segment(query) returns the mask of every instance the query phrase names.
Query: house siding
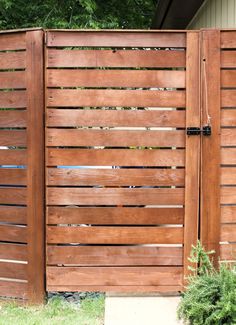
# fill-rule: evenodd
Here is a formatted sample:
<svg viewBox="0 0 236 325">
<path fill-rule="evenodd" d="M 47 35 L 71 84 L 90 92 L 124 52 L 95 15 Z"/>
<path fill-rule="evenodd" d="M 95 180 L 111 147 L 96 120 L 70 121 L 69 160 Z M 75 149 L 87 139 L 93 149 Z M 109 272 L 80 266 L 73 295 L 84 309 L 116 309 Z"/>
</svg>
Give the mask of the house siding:
<svg viewBox="0 0 236 325">
<path fill-rule="evenodd" d="M 213 28 L 236 28 L 236 0 L 206 0 L 203 4 L 190 23 L 187 28 L 188 29 Z"/>
</svg>

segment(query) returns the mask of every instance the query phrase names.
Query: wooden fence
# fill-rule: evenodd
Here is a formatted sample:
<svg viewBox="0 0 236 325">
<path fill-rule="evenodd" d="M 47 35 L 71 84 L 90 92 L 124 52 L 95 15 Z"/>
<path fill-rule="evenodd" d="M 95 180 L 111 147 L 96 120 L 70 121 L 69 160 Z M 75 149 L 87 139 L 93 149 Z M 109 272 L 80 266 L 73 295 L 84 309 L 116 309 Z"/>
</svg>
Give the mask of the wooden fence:
<svg viewBox="0 0 236 325">
<path fill-rule="evenodd" d="M 220 253 L 222 259 L 233 260 L 236 240 L 236 210 L 235 174 L 236 146 L 234 133 L 236 124 L 235 103 L 236 32 L 215 30 L 197 31 L 98 31 L 29 30 L 0 34 L 0 143 L 1 147 L 0 190 L 0 295 L 38 302 L 42 301 L 45 291 L 77 291 L 164 292 L 182 290 L 188 271 L 188 258 L 192 245 L 200 238 L 207 248 L 216 250 L 216 260 Z M 202 128 L 210 123 L 212 136 L 185 134 L 188 127 Z M 43 109 L 45 104 L 45 133 Z M 46 257 L 44 253 L 44 242 L 46 247 Z"/>
</svg>

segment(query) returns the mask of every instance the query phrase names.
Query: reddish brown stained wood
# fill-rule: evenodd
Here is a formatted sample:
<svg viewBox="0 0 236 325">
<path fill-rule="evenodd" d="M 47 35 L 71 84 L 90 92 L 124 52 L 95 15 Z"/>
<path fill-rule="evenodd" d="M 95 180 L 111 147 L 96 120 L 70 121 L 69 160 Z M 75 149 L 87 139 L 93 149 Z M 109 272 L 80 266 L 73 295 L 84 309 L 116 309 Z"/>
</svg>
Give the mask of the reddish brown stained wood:
<svg viewBox="0 0 236 325">
<path fill-rule="evenodd" d="M 236 148 L 223 148 L 220 150 L 221 154 L 221 164 L 228 165 L 235 165 L 236 163 Z"/>
<path fill-rule="evenodd" d="M 174 91 L 146 90 L 115 90 L 107 89 L 103 90 L 85 89 L 81 90 L 69 89 L 48 89 L 47 106 L 50 107 L 74 107 L 91 106 L 100 107 L 105 106 L 118 107 L 128 107 L 132 106 L 145 107 L 185 107 L 185 91 Z M 1 103 L 1 96 L 0 98 L 0 105 Z"/>
<path fill-rule="evenodd" d="M 221 132 L 221 145 L 224 146 L 235 146 L 236 144 L 236 129 L 222 129 Z"/>
<path fill-rule="evenodd" d="M 5 92 L 1 91 L 0 94 L 0 107 L 3 108 L 22 108 L 26 107 L 26 92 L 24 91 L 9 91 Z"/>
<path fill-rule="evenodd" d="M 210 137 L 204 136 L 202 139 L 201 164 L 202 164 L 201 177 L 201 232 L 200 236 L 202 243 L 207 250 L 213 250 L 216 252 L 214 256 L 215 265 L 218 265 L 220 228 L 220 144 L 220 101 L 221 97 L 220 86 L 220 30 L 206 30 L 202 32 L 202 85 L 203 89 L 202 96 L 202 127 L 207 123 L 207 111 L 211 118 L 212 134 Z"/>
<path fill-rule="evenodd" d="M 50 67 L 185 67 L 185 51 L 175 50 L 118 50 L 65 50 L 47 49 L 48 57 L 47 66 Z"/>
<path fill-rule="evenodd" d="M 27 190 L 26 188 L 20 188 L 12 187 L 8 188 L 4 187 L 2 188 L 0 188 L 0 204 L 22 204 L 22 205 L 26 204 Z"/>
<path fill-rule="evenodd" d="M 62 207 L 47 207 L 47 223 L 50 224 L 109 224 L 138 224 L 142 225 L 146 224 L 150 225 L 165 224 L 182 224 L 183 220 L 184 208 L 126 208 L 122 207 L 108 208 L 84 208 L 70 207 L 66 208 Z"/>
<path fill-rule="evenodd" d="M 236 87 L 236 71 L 234 70 L 222 70 L 221 73 L 221 86 L 224 87 Z"/>
<path fill-rule="evenodd" d="M 0 277 L 3 278 L 9 278 L 23 280 L 27 280 L 27 264 L 14 263 L 2 261 L 0 261 Z"/>
<path fill-rule="evenodd" d="M 236 124 L 236 110 L 232 109 L 222 109 L 221 112 L 221 126 L 225 127 L 226 126 L 235 126 Z"/>
<path fill-rule="evenodd" d="M 0 55 L 0 69 L 24 69 L 26 64 L 25 61 L 25 52 L 21 51 L 19 52 L 1 52 Z"/>
<path fill-rule="evenodd" d="M 228 260 L 235 261 L 236 259 L 236 245 L 234 244 L 223 244 L 225 245 L 220 245 L 220 252 L 221 260 Z"/>
<path fill-rule="evenodd" d="M 0 89 L 10 88 L 14 88 L 17 89 L 17 88 L 21 89 L 26 87 L 25 78 L 25 72 L 23 71 L 12 71 L 8 72 L 0 72 Z"/>
<path fill-rule="evenodd" d="M 220 239 L 221 241 L 232 242 L 236 242 L 236 224 L 232 224 L 228 225 L 227 224 L 223 224 L 222 226 L 221 224 L 221 230 Z"/>
<path fill-rule="evenodd" d="M 137 285 L 137 281 L 141 285 L 181 285 L 181 279 L 182 267 L 137 267 L 87 267 L 68 267 L 65 273 L 64 268 L 50 266 L 47 269 L 47 284 L 50 285 L 88 285 L 103 285 L 107 286 L 112 285 Z"/>
<path fill-rule="evenodd" d="M 93 244 L 166 244 L 183 244 L 183 227 L 123 227 L 119 226 L 113 227 L 102 227 L 104 226 L 97 227 L 95 226 L 91 227 L 87 227 L 47 226 L 47 241 L 49 244 L 68 243 Z"/>
<path fill-rule="evenodd" d="M 48 109 L 46 112 L 47 126 L 53 127 L 59 126 L 63 127 L 72 126 L 106 126 L 115 127 L 119 126 L 148 127 L 159 127 L 157 126 L 166 127 L 185 127 L 185 111 L 169 111 L 161 110 L 163 111 L 129 110 L 87 110 L 65 109 Z"/>
<path fill-rule="evenodd" d="M 231 68 L 236 67 L 236 51 L 232 51 L 233 50 L 229 51 L 221 51 L 221 67 L 224 68 Z"/>
<path fill-rule="evenodd" d="M 26 169 L 21 169 L 15 168 L 17 169 L 10 168 L 6 169 L 1 168 L 0 171 L 0 184 L 3 185 L 26 185 Z"/>
<path fill-rule="evenodd" d="M 139 266 L 171 265 L 175 266 L 182 265 L 182 247 L 130 247 L 98 246 L 84 247 L 66 246 L 62 247 L 56 246 L 47 246 L 47 265 L 64 264 L 68 264 L 72 265 L 74 264 L 82 266 L 110 266 L 114 265 L 119 266 Z"/>
<path fill-rule="evenodd" d="M 196 137 L 186 136 L 186 151 L 185 174 L 185 206 L 184 229 L 184 277 L 187 278 L 190 274 L 189 265 L 190 263 L 188 259 L 191 253 L 192 245 L 196 245 L 198 237 L 199 198 L 199 181 L 200 159 L 200 137 Z M 187 34 L 187 50 L 186 73 L 186 127 L 200 127 L 200 68 L 199 45 L 199 32 L 192 32 Z"/>
<path fill-rule="evenodd" d="M 225 49 L 226 48 L 236 48 L 236 32 L 234 31 L 221 31 L 221 48 Z"/>
<path fill-rule="evenodd" d="M 236 90 L 221 90 L 221 106 L 224 107 L 236 107 Z"/>
<path fill-rule="evenodd" d="M 158 293 L 171 293 L 176 292 L 181 293 L 179 292 L 183 291 L 183 286 L 166 285 L 154 286 L 134 286 L 136 285 L 126 286 L 122 285 L 116 286 L 97 286 L 85 285 L 87 286 L 79 285 L 65 285 L 61 286 L 55 285 L 47 285 L 47 291 L 63 291 L 76 292 L 93 291 L 98 292 L 98 291 L 102 292 L 131 293 L 149 293 L 153 292 Z"/>
<path fill-rule="evenodd" d="M 28 247 L 28 290 L 29 298 L 31 303 L 40 303 L 44 302 L 45 288 L 44 242 L 44 186 L 44 167 L 45 163 L 44 158 L 44 62 L 44 55 L 43 51 L 44 37 L 44 32 L 40 30 L 27 32 L 26 37 L 26 47 L 27 53 L 26 57 L 27 85 L 27 119 L 28 125 L 27 132 L 27 146 L 29 153 L 27 157 L 27 187 L 28 191 L 27 200 Z"/>
<path fill-rule="evenodd" d="M 26 245 L 19 244 L 5 243 L 0 243 L 0 259 L 5 259 L 21 261 L 26 261 L 27 259 L 27 249 Z"/>
<path fill-rule="evenodd" d="M 0 51 L 13 50 L 25 49 L 26 48 L 25 33 L 14 33 L 10 34 L 6 34 L 0 35 Z"/>
<path fill-rule="evenodd" d="M 8 281 L 0 280 L 0 296 L 15 298 L 21 298 L 26 299 L 28 296 L 27 291 L 27 287 L 28 287 L 26 282 L 22 282 Z"/>
<path fill-rule="evenodd" d="M 47 181 L 48 185 L 52 185 L 56 186 L 61 185 L 92 185 L 115 186 L 126 186 L 130 185 L 137 186 L 143 186 L 147 185 L 158 186 L 169 186 L 173 185 L 178 186 L 184 186 L 184 176 L 185 172 L 184 169 L 79 169 L 47 168 Z M 0 172 L 0 180 L 1 178 L 1 170 Z"/>
<path fill-rule="evenodd" d="M 3 165 L 26 165 L 27 151 L 28 150 L 22 149 L 17 150 L 17 149 L 12 150 L 2 149 L 4 150 L 0 150 L 0 164 Z"/>
<path fill-rule="evenodd" d="M 26 127 L 26 111 L 24 110 L 0 110 L 0 127 Z"/>
<path fill-rule="evenodd" d="M 180 205 L 184 203 L 184 188 L 163 188 L 159 189 L 145 188 L 85 188 L 66 188 L 48 188 L 47 193 L 47 201 L 49 205 L 71 205 L 75 204 L 80 205 L 154 205 L 158 204 L 163 205 Z M 0 192 L 0 199 L 1 197 L 1 190 Z"/>
<path fill-rule="evenodd" d="M 131 130 L 126 131 L 114 130 L 99 130 L 57 129 L 48 129 L 47 132 L 46 146 L 51 146 L 98 146 L 125 147 L 130 146 L 165 147 L 185 147 L 185 132 L 181 130 L 175 131 L 159 131 L 150 130 L 152 131 L 144 130 L 146 131 L 141 130 L 137 131 Z M 1 130 L 0 132 L 0 145 L 1 143 Z"/>
<path fill-rule="evenodd" d="M 20 243 L 26 243 L 27 241 L 27 229 L 26 227 L 18 226 L 0 225 L 0 235 L 1 241 L 6 241 Z"/>
<path fill-rule="evenodd" d="M 47 71 L 47 86 L 50 87 L 126 87 L 164 87 L 185 88 L 185 71 L 163 70 L 89 70 L 81 70 L 51 69 Z"/>
<path fill-rule="evenodd" d="M 47 159 L 47 165 L 49 166 L 62 165 L 67 166 L 71 165 L 90 166 L 184 166 L 185 151 L 181 149 L 182 150 L 173 150 L 169 149 L 157 150 L 143 149 L 145 150 L 133 149 L 114 149 L 67 149 L 46 149 Z"/>
<path fill-rule="evenodd" d="M 20 224 L 26 224 L 26 207 L 8 206 L 0 206 L 0 221 L 3 222 L 10 222 Z"/>
<path fill-rule="evenodd" d="M 236 206 L 222 206 L 221 209 L 221 222 L 224 223 L 236 223 Z"/>
<path fill-rule="evenodd" d="M 77 31 L 69 33 L 62 31 L 47 31 L 47 47 L 54 47 L 81 46 L 90 47 L 134 47 L 178 47 L 185 47 L 185 40 L 186 36 L 185 33 L 149 33 L 119 32 L 115 31 L 95 33 L 90 31 Z"/>
<path fill-rule="evenodd" d="M 222 167 L 221 170 L 221 185 L 236 185 L 236 168 L 228 167 Z"/>
<path fill-rule="evenodd" d="M 221 187 L 220 194 L 221 192 L 221 201 L 220 199 L 221 204 L 236 204 L 236 187 Z"/>
<path fill-rule="evenodd" d="M 0 130 L 0 146 L 10 146 L 25 147 L 26 145 L 26 131 L 24 130 Z"/>
</svg>

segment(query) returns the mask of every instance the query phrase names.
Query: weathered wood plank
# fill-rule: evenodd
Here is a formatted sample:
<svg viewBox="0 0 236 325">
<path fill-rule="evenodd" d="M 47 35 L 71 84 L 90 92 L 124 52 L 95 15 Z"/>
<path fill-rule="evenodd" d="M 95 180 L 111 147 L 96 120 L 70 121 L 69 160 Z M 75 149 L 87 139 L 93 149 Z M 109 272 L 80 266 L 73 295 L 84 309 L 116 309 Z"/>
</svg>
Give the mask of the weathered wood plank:
<svg viewBox="0 0 236 325">
<path fill-rule="evenodd" d="M 0 190 L 0 204 L 13 204 L 18 205 L 16 204 L 22 205 L 26 204 L 27 193 L 27 189 L 25 188 L 7 187 L 1 187 Z"/>
<path fill-rule="evenodd" d="M 26 218 L 26 207 L 8 206 L 0 206 L 0 221 L 2 222 L 6 222 L 20 224 L 25 224 L 27 223 Z"/>
<path fill-rule="evenodd" d="M 236 110 L 234 109 L 222 109 L 221 112 L 221 125 L 222 127 L 226 127 L 235 126 L 236 124 Z"/>
<path fill-rule="evenodd" d="M 11 71 L 9 72 L 0 72 L 0 89 L 5 89 L 9 88 L 20 89 L 26 88 L 26 84 L 25 75 L 26 75 L 24 71 Z"/>
<path fill-rule="evenodd" d="M 220 245 L 220 252 L 221 260 L 227 260 L 236 261 L 236 245 L 234 244 L 223 244 L 225 245 Z"/>
<path fill-rule="evenodd" d="M 0 94 L 0 108 L 25 108 L 26 106 L 26 91 L 22 91 L 1 91 Z"/>
<path fill-rule="evenodd" d="M 27 246 L 25 245 L 20 244 L 4 243 L 0 243 L 0 259 L 14 260 L 21 261 L 27 261 Z"/>
<path fill-rule="evenodd" d="M 26 127 L 26 111 L 24 110 L 0 110 L 0 127 Z"/>
<path fill-rule="evenodd" d="M 221 90 L 221 106 L 224 107 L 236 107 L 236 90 Z"/>
<path fill-rule="evenodd" d="M 26 169 L 16 168 L 5 168 L 7 169 L 0 168 L 0 184 L 3 185 L 26 185 L 27 181 L 26 180 Z M 1 211 L 1 207 L 0 209 Z"/>
<path fill-rule="evenodd" d="M 232 31 L 221 31 L 221 48 L 225 49 L 226 48 L 236 48 L 236 34 L 235 32 L 231 30 Z"/>
<path fill-rule="evenodd" d="M 221 73 L 221 86 L 224 87 L 236 87 L 236 71 L 234 70 L 222 70 Z"/>
<path fill-rule="evenodd" d="M 236 223 L 236 206 L 222 206 L 221 209 L 221 222 L 224 223 Z"/>
<path fill-rule="evenodd" d="M 0 51 L 15 50 L 24 49 L 26 48 L 25 33 L 23 32 L 21 33 L 14 33 L 4 34 L 0 35 Z"/>
<path fill-rule="evenodd" d="M 28 297 L 27 288 L 28 290 L 28 285 L 26 282 L 22 282 L 8 281 L 0 280 L 0 296 L 4 297 L 17 298 L 21 298 L 25 299 Z"/>
<path fill-rule="evenodd" d="M 26 145 L 26 139 L 27 135 L 26 130 L 0 130 L 0 146 L 8 146 L 25 147 Z"/>
<path fill-rule="evenodd" d="M 236 67 L 236 51 L 221 51 L 221 67 L 224 68 L 232 68 Z"/>
<path fill-rule="evenodd" d="M 15 263 L 10 262 L 0 261 L 0 277 L 3 278 L 9 278 L 23 280 L 27 280 L 27 264 Z"/>
<path fill-rule="evenodd" d="M 18 226 L 0 225 L 0 235 L 1 241 L 6 241 L 18 243 L 26 243 L 27 241 L 27 229 L 26 227 Z"/>
<path fill-rule="evenodd" d="M 221 164 L 226 165 L 235 165 L 236 163 L 236 148 L 223 148 L 220 150 L 221 156 Z"/>
<path fill-rule="evenodd" d="M 235 243 L 236 241 L 236 224 L 232 224 L 226 225 L 228 224 L 225 224 L 221 225 L 221 231 L 220 240 L 224 242 L 231 242 Z"/>
<path fill-rule="evenodd" d="M 17 150 L 17 149 L 12 150 L 2 149 L 4 150 L 0 150 L 0 164 L 3 165 L 26 165 L 27 155 L 27 150 L 25 149 L 21 149 Z"/>
<path fill-rule="evenodd" d="M 221 204 L 236 204 L 236 186 L 234 187 L 221 187 L 220 194 L 221 192 L 221 198 L 220 200 Z"/>
<path fill-rule="evenodd" d="M 26 53 L 23 51 L 19 51 L 21 52 L 1 52 L 0 55 L 0 69 L 24 69 L 26 65 L 25 59 L 26 57 Z"/>
</svg>

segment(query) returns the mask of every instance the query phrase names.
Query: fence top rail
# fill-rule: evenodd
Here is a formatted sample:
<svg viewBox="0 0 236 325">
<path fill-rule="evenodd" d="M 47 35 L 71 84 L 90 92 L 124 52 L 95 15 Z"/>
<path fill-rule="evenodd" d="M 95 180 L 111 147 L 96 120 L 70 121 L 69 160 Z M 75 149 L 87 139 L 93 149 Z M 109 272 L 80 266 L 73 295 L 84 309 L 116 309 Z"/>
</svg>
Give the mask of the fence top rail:
<svg viewBox="0 0 236 325">
<path fill-rule="evenodd" d="M 0 34 L 18 33 L 23 32 L 35 31 L 39 30 L 43 30 L 43 28 L 41 27 L 36 27 L 34 28 L 24 28 L 20 29 L 4 30 L 0 30 Z"/>
</svg>

